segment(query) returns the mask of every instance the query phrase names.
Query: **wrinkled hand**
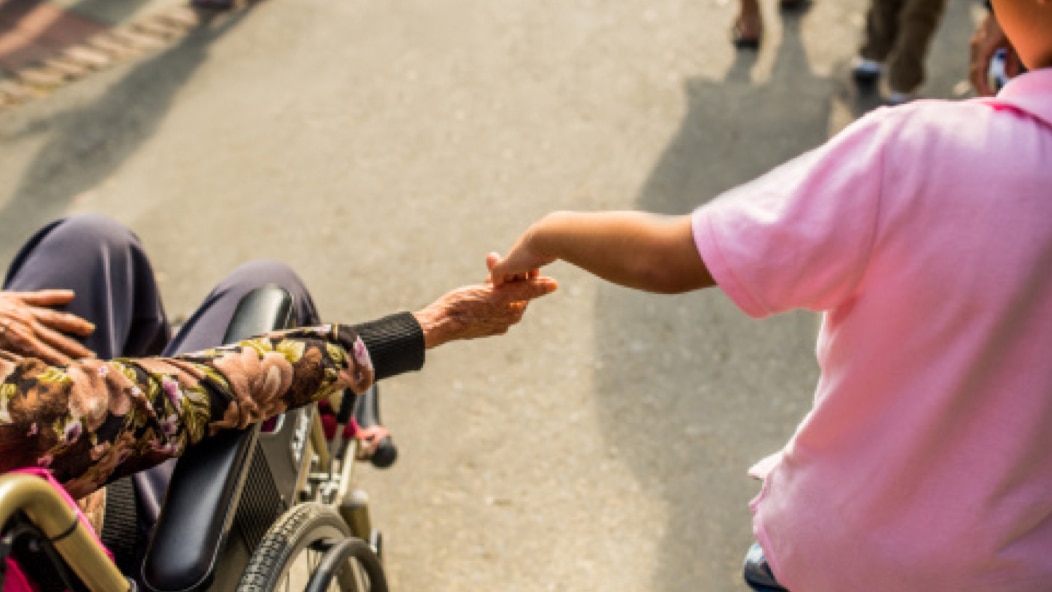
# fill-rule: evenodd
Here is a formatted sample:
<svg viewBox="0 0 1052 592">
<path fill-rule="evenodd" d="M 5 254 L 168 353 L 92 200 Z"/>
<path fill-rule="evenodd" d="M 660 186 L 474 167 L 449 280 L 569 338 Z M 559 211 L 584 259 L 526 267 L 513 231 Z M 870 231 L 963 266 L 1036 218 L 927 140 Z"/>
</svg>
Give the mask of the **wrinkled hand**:
<svg viewBox="0 0 1052 592">
<path fill-rule="evenodd" d="M 977 28 L 970 42 L 969 80 L 979 96 L 992 96 L 996 94 L 996 89 L 991 87 L 988 75 L 990 61 L 997 50 L 1003 48 L 1010 49 L 1011 46 L 996 17 L 992 13 L 987 15 Z"/>
<path fill-rule="evenodd" d="M 520 321 L 529 301 L 553 292 L 558 288 L 554 279 L 538 276 L 496 287 L 490 283 L 461 287 L 446 294 L 414 315 L 423 329 L 426 349 L 451 341 L 477 338 L 503 334 L 513 325 Z"/>
<path fill-rule="evenodd" d="M 43 290 L 32 292 L 0 291 L 0 349 L 29 357 L 36 357 L 52 364 L 68 363 L 72 358 L 93 357 L 93 353 L 69 335 L 85 336 L 95 331 L 93 324 L 75 315 L 49 308 L 69 303 L 75 294 L 70 290 Z"/>
</svg>

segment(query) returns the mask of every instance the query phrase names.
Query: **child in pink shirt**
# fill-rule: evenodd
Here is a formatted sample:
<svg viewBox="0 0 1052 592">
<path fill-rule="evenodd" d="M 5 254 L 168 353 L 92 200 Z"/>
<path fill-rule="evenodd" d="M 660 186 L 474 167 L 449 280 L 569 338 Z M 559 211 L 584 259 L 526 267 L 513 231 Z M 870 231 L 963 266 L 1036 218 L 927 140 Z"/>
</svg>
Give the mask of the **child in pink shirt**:
<svg viewBox="0 0 1052 592">
<path fill-rule="evenodd" d="M 1011 81 L 997 97 L 960 102 L 924 101 L 871 113 L 822 146 L 684 216 L 664 217 L 633 212 L 554 213 L 533 224 L 514 244 L 506 259 L 492 253 L 488 261 L 494 283 L 535 274 L 541 266 L 560 258 L 621 285 L 661 293 L 677 293 L 717 285 L 745 312 L 757 318 L 801 307 L 825 313 L 817 351 L 821 372 L 812 409 L 782 451 L 754 468 L 765 484 L 752 504 L 755 534 L 778 583 L 795 592 L 907 592 L 914 591 L 1037 592 L 1052 589 L 1052 254 L 1052 0 L 994 0 L 1000 22 L 1031 72 Z"/>
</svg>

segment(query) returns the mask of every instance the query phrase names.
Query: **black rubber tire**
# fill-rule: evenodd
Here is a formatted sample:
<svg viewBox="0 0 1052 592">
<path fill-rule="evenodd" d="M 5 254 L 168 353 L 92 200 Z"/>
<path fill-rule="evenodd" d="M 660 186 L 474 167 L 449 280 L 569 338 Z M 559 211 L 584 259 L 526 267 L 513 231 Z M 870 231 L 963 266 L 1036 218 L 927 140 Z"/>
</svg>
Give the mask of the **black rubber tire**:
<svg viewBox="0 0 1052 592">
<path fill-rule="evenodd" d="M 283 514 L 271 527 L 254 552 L 237 586 L 237 592 L 275 592 L 284 583 L 290 567 L 306 552 L 318 552 L 318 561 L 329 547 L 351 536 L 350 530 L 340 515 L 328 506 L 316 503 L 305 503 L 294 506 Z M 355 583 L 354 575 L 343 569 L 339 578 L 339 589 L 344 592 L 362 592 Z"/>
<path fill-rule="evenodd" d="M 351 537 L 333 545 L 322 558 L 303 592 L 326 592 L 331 590 L 334 581 L 339 581 L 341 570 L 352 570 L 361 577 L 357 580 L 359 588 L 372 592 L 388 592 L 386 578 L 380 558 L 367 541 Z"/>
</svg>

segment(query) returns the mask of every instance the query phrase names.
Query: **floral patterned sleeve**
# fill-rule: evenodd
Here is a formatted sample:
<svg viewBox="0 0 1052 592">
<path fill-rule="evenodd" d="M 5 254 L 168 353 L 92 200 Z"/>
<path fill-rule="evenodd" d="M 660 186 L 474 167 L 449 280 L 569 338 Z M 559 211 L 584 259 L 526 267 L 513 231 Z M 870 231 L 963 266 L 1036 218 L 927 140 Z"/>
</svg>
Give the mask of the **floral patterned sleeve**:
<svg viewBox="0 0 1052 592">
<path fill-rule="evenodd" d="M 361 394 L 374 381 L 374 368 L 367 348 L 353 326 L 325 325 L 271 333 L 239 343 L 171 358 L 116 359 L 109 361 L 82 359 L 65 366 L 50 366 L 39 360 L 0 353 L 0 472 L 27 466 L 47 467 L 74 497 L 82 497 L 113 480 L 181 455 L 186 447 L 223 428 L 242 427 L 347 388 Z"/>
</svg>

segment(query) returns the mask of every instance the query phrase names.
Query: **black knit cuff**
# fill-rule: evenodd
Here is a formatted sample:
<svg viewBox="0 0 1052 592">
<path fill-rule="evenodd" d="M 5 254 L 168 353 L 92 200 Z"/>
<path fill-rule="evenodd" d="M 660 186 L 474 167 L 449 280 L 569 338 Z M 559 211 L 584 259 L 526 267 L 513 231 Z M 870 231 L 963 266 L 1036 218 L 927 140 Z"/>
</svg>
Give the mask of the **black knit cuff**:
<svg viewBox="0 0 1052 592">
<path fill-rule="evenodd" d="M 377 320 L 354 326 L 367 348 L 374 367 L 375 379 L 379 380 L 403 373 L 421 369 L 424 363 L 425 346 L 423 330 L 411 313 L 405 312 L 388 316 Z"/>
</svg>

